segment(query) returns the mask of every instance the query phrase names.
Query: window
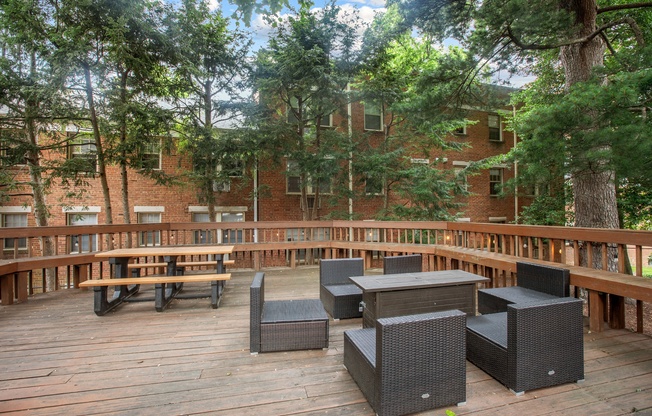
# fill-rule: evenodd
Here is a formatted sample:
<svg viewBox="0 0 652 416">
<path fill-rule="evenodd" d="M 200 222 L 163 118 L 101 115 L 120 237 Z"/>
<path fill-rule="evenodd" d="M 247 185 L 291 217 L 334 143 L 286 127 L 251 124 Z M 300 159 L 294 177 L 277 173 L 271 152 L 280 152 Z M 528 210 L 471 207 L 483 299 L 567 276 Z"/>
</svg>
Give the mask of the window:
<svg viewBox="0 0 652 416">
<path fill-rule="evenodd" d="M 193 233 L 193 244 L 206 244 L 213 243 L 213 234 L 210 230 L 206 229 L 207 230 L 195 230 Z M 201 223 L 206 223 L 210 222 L 209 214 L 207 213 L 197 212 L 192 214 L 192 222 Z"/>
<path fill-rule="evenodd" d="M 460 127 L 455 129 L 453 132 L 454 135 L 467 135 L 467 130 L 466 125 L 464 125 Z"/>
<path fill-rule="evenodd" d="M 2 223 L 2 227 L 10 228 L 13 227 L 27 227 L 27 214 L 9 213 L 1 213 Z M 17 247 L 18 250 L 27 250 L 27 238 L 23 237 L 21 238 L 4 238 L 3 249 L 6 250 L 13 250 Z"/>
<path fill-rule="evenodd" d="M 290 101 L 290 105 L 287 112 L 287 119 L 288 123 L 293 124 L 298 124 L 299 121 L 296 114 L 299 114 L 299 102 L 297 97 L 291 97 Z M 319 125 L 322 127 L 332 127 L 332 114 L 327 114 L 329 115 L 322 116 Z M 303 102 L 304 107 L 301 114 L 304 119 L 306 118 L 306 112 L 310 110 Z"/>
<path fill-rule="evenodd" d="M 244 171 L 243 162 L 238 159 L 228 159 L 224 160 L 222 165 L 218 166 L 218 170 L 224 171 L 229 177 L 242 177 Z"/>
<path fill-rule="evenodd" d="M 365 241 L 368 242 L 381 242 L 380 235 L 380 229 L 378 228 L 369 228 L 365 229 Z"/>
<path fill-rule="evenodd" d="M 489 114 L 488 117 L 489 136 L 489 140 L 491 141 L 502 142 L 502 137 L 501 120 L 499 115 L 493 114 Z"/>
<path fill-rule="evenodd" d="M 160 230 L 153 230 L 151 231 L 141 231 L 139 234 L 139 246 L 156 246 L 160 245 L 161 234 Z M 138 224 L 161 223 L 161 214 L 157 212 L 156 213 L 148 212 L 138 212 Z"/>
<path fill-rule="evenodd" d="M 384 191 L 383 181 L 381 177 L 368 175 L 366 178 L 365 183 L 365 195 L 383 195 Z"/>
<path fill-rule="evenodd" d="M 383 122 L 382 117 L 381 106 L 376 103 L 364 103 L 364 130 L 370 130 L 381 131 Z"/>
<path fill-rule="evenodd" d="M 143 169 L 154 170 L 161 170 L 161 144 L 160 140 L 158 141 L 148 142 L 144 144 L 141 156 L 141 166 Z"/>
<path fill-rule="evenodd" d="M 503 177 L 503 169 L 499 168 L 489 169 L 490 183 L 490 196 L 496 196 L 500 195 L 502 189 Z"/>
<path fill-rule="evenodd" d="M 287 162 L 287 174 L 286 178 L 287 194 L 301 194 L 301 178 L 298 169 L 298 163 L 291 160 Z M 319 184 L 319 190 L 321 194 L 328 194 L 332 193 L 331 182 L 331 178 L 323 178 Z M 305 191 L 309 194 L 314 194 L 316 190 L 316 187 L 310 175 L 307 176 L 308 184 Z"/>
<path fill-rule="evenodd" d="M 92 138 L 84 137 L 80 137 L 73 139 L 69 148 L 69 153 L 68 157 L 71 159 L 75 159 L 80 161 L 80 170 L 89 173 L 95 173 L 97 170 L 97 155 L 95 142 Z"/>
<path fill-rule="evenodd" d="M 459 167 L 455 167 L 454 170 L 455 179 L 456 183 L 461 190 L 465 192 L 468 191 L 468 180 L 464 168 Z"/>
<path fill-rule="evenodd" d="M 97 235 L 95 234 L 81 234 L 79 235 L 72 235 L 70 238 L 70 253 L 80 253 L 96 251 L 98 246 Z M 75 213 L 67 213 L 67 221 L 68 225 L 74 226 L 97 225 L 97 214 L 91 213 L 73 212 Z"/>
<path fill-rule="evenodd" d="M 223 237 L 222 242 L 228 244 L 239 243 L 243 242 L 243 229 L 224 229 L 222 237 Z M 228 212 L 222 212 L 221 215 L 221 222 L 244 222 L 244 213 Z"/>
<path fill-rule="evenodd" d="M 10 144 L 2 144 L 6 146 L 2 148 L 0 155 L 2 160 L 2 165 L 7 166 L 27 165 L 27 156 L 25 150 L 17 146 L 13 146 Z"/>
</svg>

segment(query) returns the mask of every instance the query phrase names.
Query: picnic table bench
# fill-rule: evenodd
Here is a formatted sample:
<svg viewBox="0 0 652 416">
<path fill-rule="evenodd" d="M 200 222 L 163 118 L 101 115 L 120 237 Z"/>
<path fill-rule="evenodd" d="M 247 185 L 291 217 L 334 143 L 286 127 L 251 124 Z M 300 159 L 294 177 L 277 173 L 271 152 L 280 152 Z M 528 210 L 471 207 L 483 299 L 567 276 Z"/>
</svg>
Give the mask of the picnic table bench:
<svg viewBox="0 0 652 416">
<path fill-rule="evenodd" d="M 142 263 L 131 263 L 127 265 L 128 270 L 131 270 L 132 277 L 136 277 L 140 275 L 140 270 L 148 268 L 159 268 L 168 266 L 168 262 L 144 262 Z M 216 260 L 207 260 L 203 261 L 184 261 L 176 263 L 177 268 L 212 266 L 216 266 L 217 262 Z M 223 267 L 229 265 L 231 266 L 235 264 L 235 260 L 222 260 Z"/>
<path fill-rule="evenodd" d="M 225 281 L 230 280 L 231 274 L 227 273 L 220 274 L 214 273 L 207 274 L 192 274 L 172 276 L 158 275 L 139 277 L 112 278 L 93 280 L 87 280 L 79 284 L 80 287 L 94 287 L 94 312 L 99 316 L 104 315 L 132 297 L 137 292 L 141 284 L 155 284 L 155 307 L 157 312 L 162 312 L 183 288 L 183 283 L 198 282 L 211 282 L 211 305 L 213 309 L 218 308 L 222 295 Z M 119 294 L 111 300 L 108 300 L 108 286 L 114 286 L 120 289 L 115 292 Z M 209 297 L 207 296 L 193 296 L 195 297 Z M 126 288 L 132 286 L 131 290 Z"/>
</svg>

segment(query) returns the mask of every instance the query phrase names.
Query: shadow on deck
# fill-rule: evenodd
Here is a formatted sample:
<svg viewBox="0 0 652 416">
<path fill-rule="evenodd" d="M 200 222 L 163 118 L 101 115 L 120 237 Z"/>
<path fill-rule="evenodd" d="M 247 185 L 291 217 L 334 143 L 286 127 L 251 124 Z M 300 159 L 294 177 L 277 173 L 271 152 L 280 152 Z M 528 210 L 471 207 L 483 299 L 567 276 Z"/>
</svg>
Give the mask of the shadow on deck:
<svg viewBox="0 0 652 416">
<path fill-rule="evenodd" d="M 209 299 L 175 299 L 170 308 L 161 313 L 155 312 L 153 302 L 129 303 L 101 318 L 93 314 L 93 291 L 67 290 L 38 295 L 23 304 L 0 307 L 0 413 L 87 415 L 93 414 L 158 415 L 206 413 L 216 415 L 280 415 L 285 414 L 374 415 L 372 410 L 342 364 L 343 330 L 361 327 L 361 319 L 331 321 L 329 350 L 249 354 L 249 289 L 254 271 L 234 271 L 219 310 L 210 309 Z M 652 337 L 623 330 L 608 330 L 601 333 L 585 333 L 585 382 L 532 391 L 518 397 L 467 361 L 467 405 L 448 408 L 459 415 L 563 415 L 628 414 L 634 411 L 652 415 Z M 266 299 L 318 298 L 318 267 L 266 270 Z M 422 414 L 444 415 L 446 408 Z"/>
</svg>

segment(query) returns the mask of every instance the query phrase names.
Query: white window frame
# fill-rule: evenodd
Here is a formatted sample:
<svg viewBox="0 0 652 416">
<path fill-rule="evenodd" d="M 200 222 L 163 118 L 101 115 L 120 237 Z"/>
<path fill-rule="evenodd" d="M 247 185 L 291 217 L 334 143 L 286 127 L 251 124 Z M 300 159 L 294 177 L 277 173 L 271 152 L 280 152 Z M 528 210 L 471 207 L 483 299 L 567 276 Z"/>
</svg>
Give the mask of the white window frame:
<svg viewBox="0 0 652 416">
<path fill-rule="evenodd" d="M 489 193 L 490 197 L 497 197 L 501 194 L 499 189 L 496 192 L 496 184 L 500 189 L 504 182 L 504 168 L 501 167 L 489 168 L 489 182 L 490 188 Z M 498 175 L 495 173 L 498 172 Z M 499 176 L 499 178 L 495 177 Z"/>
<path fill-rule="evenodd" d="M 290 102 L 286 109 L 286 118 L 287 122 L 291 124 L 295 124 L 299 121 L 295 115 L 295 110 L 298 111 L 299 107 L 298 103 L 298 99 L 295 97 L 290 97 Z M 320 127 L 328 128 L 333 127 L 333 113 L 326 115 L 326 117 L 321 119 Z M 304 109 L 302 113 L 308 110 L 308 107 L 304 104 Z M 327 123 L 324 123 L 325 119 L 327 120 Z M 315 124 L 310 122 L 306 124 Z"/>
<path fill-rule="evenodd" d="M 502 127 L 502 117 L 498 114 L 487 114 L 487 124 L 489 132 L 489 141 L 494 142 L 503 142 Z M 498 138 L 492 138 L 492 133 L 496 128 L 498 131 Z M 497 122 L 497 126 L 492 126 L 492 120 L 495 116 Z"/>
<path fill-rule="evenodd" d="M 455 181 L 461 186 L 463 190 L 468 192 L 468 188 L 469 186 L 468 181 L 468 177 L 466 174 L 462 173 L 464 171 L 464 167 L 458 166 L 457 166 L 453 168 L 453 169 L 455 177 Z"/>
<path fill-rule="evenodd" d="M 467 131 L 467 126 L 466 124 L 458 128 L 453 131 L 453 134 L 457 136 L 465 136 L 468 134 Z"/>
<path fill-rule="evenodd" d="M 4 148 L 1 150 L 1 154 L 3 158 L 9 158 L 11 151 L 15 148 L 11 146 Z M 27 161 L 26 156 L 24 156 L 21 161 L 11 165 L 3 163 L 6 166 L 14 166 L 18 167 L 21 166 L 25 166 L 27 165 Z"/>
<path fill-rule="evenodd" d="M 99 207 L 96 206 L 92 207 L 71 207 L 64 210 L 66 217 L 66 224 L 73 227 L 75 226 L 94 225 L 98 225 L 98 214 L 102 209 Z M 98 247 L 98 234 L 83 234 L 81 235 L 71 235 L 69 241 L 69 248 L 71 254 L 85 253 L 97 251 Z M 81 237 L 81 243 L 80 245 L 79 237 Z"/>
<path fill-rule="evenodd" d="M 72 139 L 69 150 L 69 158 L 82 158 L 89 161 L 92 161 L 93 165 L 93 169 L 86 171 L 90 174 L 96 173 L 98 169 L 97 156 L 97 150 L 94 138 L 83 135 L 84 136 L 79 136 Z"/>
<path fill-rule="evenodd" d="M 24 227 L 28 227 L 28 215 L 31 211 L 31 208 L 27 207 L 17 206 L 13 207 L 9 206 L 10 207 L 0 207 L 0 227 L 5 228 Z M 21 237 L 17 238 L 5 238 L 3 244 L 3 251 L 13 251 L 15 240 L 19 241 L 17 247 L 18 251 L 23 252 L 28 250 L 28 242 L 26 237 Z M 18 221 L 25 224 L 23 225 L 13 225 L 7 226 L 7 217 L 12 218 L 24 218 L 24 221 Z"/>
<path fill-rule="evenodd" d="M 365 181 L 365 194 L 368 195 L 384 195 L 385 190 L 385 186 L 384 179 L 380 177 L 378 182 L 374 184 L 380 187 L 379 192 L 372 192 L 376 190 L 372 189 L 369 189 L 368 185 L 371 179 L 372 183 L 377 181 L 373 181 L 369 176 L 366 176 Z"/>
<path fill-rule="evenodd" d="M 152 168 L 152 170 L 162 170 L 162 142 L 160 138 L 158 141 L 149 141 L 144 144 L 143 152 L 141 158 L 141 163 L 144 165 L 148 160 L 152 160 L 156 159 L 155 167 Z"/>
<path fill-rule="evenodd" d="M 301 195 L 301 177 L 298 175 L 291 175 L 287 174 L 286 177 L 286 194 L 293 195 Z M 333 181 L 329 180 L 328 187 L 326 191 L 323 186 L 320 186 L 320 195 L 328 195 L 332 194 L 333 190 L 332 182 Z M 299 189 L 296 191 L 290 191 L 290 184 L 291 178 L 295 178 L 298 184 Z M 311 185 L 306 186 L 306 193 L 309 195 L 315 195 L 315 188 Z M 291 172 L 291 164 L 297 163 L 292 160 L 288 160 L 286 164 L 286 172 Z M 310 175 L 307 175 L 307 179 L 309 183 L 311 183 L 311 179 Z"/>
<path fill-rule="evenodd" d="M 137 206 L 133 208 L 137 216 L 137 222 L 140 224 L 162 223 L 162 214 L 164 211 L 164 207 L 156 206 Z M 155 246 L 161 246 L 161 230 L 155 231 L 139 232 L 138 239 L 138 245 L 142 247 Z M 154 216 L 158 216 L 158 221 L 149 221 L 149 219 L 154 218 Z M 147 222 L 143 222 L 143 218 L 147 218 Z"/>
<path fill-rule="evenodd" d="M 368 102 L 370 103 L 363 103 L 364 111 L 364 130 L 373 131 L 383 131 L 383 123 L 384 123 L 382 111 L 382 106 L 378 103 Z M 372 126 L 368 126 L 369 122 L 368 124 L 367 117 L 378 117 L 378 128 L 372 128 Z M 375 112 L 370 112 L 373 110 Z"/>
<path fill-rule="evenodd" d="M 208 244 L 213 243 L 213 234 L 212 230 L 207 229 L 203 230 L 194 230 L 192 238 L 193 238 L 193 244 Z M 210 223 L 210 219 L 207 208 L 205 211 L 190 211 L 191 217 L 191 222 L 196 223 Z"/>
</svg>

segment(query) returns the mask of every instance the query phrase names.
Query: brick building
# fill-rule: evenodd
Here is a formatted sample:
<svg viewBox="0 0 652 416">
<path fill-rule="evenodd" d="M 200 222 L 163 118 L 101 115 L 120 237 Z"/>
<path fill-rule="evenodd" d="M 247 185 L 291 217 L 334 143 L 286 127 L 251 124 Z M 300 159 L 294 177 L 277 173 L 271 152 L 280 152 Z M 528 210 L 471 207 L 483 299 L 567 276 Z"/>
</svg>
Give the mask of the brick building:
<svg viewBox="0 0 652 416">
<path fill-rule="evenodd" d="M 301 219 L 300 197 L 294 190 L 290 178 L 279 168 L 265 169 L 265 162 L 260 160 L 256 178 L 232 177 L 230 184 L 221 188 L 217 195 L 217 221 L 292 221 Z M 128 178 L 131 222 L 208 222 L 208 208 L 199 204 L 196 191 L 186 184 L 166 186 L 160 185 L 131 169 Z M 471 110 L 469 119 L 477 122 L 451 134 L 453 140 L 471 145 L 460 152 L 443 152 L 431 155 L 431 160 L 438 159 L 446 169 L 459 169 L 471 162 L 507 152 L 514 146 L 514 134 L 505 130 L 497 108 L 495 112 Z M 514 176 L 513 166 L 495 166 L 467 179 L 467 185 L 472 194 L 466 200 L 459 220 L 477 222 L 512 222 L 520 208 L 520 201 L 512 196 L 501 198 L 497 196 L 498 185 Z M 51 215 L 50 225 L 105 224 L 104 202 L 99 179 L 88 177 L 86 192 L 83 198 L 75 200 L 66 199 L 64 190 L 55 188 L 47 197 Z M 32 202 L 28 196 L 18 196 L 0 204 L 1 225 L 5 227 L 28 226 L 34 225 Z M 365 107 L 361 102 L 350 105 L 351 113 L 351 128 L 355 131 L 368 133 L 382 137 L 382 116 L 374 109 Z M 155 168 L 173 175 L 191 167 L 187 157 L 172 149 L 170 153 L 153 150 L 149 162 Z M 117 165 L 108 165 L 107 174 L 111 197 L 114 224 L 123 223 L 120 176 Z M 372 219 L 382 206 L 382 194 L 352 201 L 351 212 L 357 219 Z M 336 205 L 320 204 L 319 217 L 324 217 L 334 210 L 349 210 L 349 200 L 339 199 Z M 348 116 L 334 114 L 328 122 L 335 128 L 347 128 Z M 89 145 L 81 143 L 68 153 L 68 157 L 88 157 Z M 266 192 L 258 198 L 252 198 L 254 183 L 267 188 Z M 27 166 L 16 167 L 26 179 L 28 175 Z M 12 241 L 5 241 L 5 245 L 14 245 Z M 242 174 L 252 176 L 251 171 Z M 499 110 L 510 110 L 506 107 Z"/>
</svg>

